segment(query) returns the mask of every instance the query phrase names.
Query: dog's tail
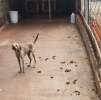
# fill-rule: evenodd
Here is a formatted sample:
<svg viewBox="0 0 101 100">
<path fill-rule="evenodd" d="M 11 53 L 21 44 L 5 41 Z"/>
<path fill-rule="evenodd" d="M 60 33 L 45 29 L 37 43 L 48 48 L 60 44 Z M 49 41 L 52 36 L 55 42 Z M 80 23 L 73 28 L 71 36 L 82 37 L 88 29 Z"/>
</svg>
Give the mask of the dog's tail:
<svg viewBox="0 0 101 100">
<path fill-rule="evenodd" d="M 33 42 L 33 44 L 35 44 L 39 36 L 39 34 L 38 32 Z M 34 39 L 34 36 L 33 37 Z"/>
</svg>

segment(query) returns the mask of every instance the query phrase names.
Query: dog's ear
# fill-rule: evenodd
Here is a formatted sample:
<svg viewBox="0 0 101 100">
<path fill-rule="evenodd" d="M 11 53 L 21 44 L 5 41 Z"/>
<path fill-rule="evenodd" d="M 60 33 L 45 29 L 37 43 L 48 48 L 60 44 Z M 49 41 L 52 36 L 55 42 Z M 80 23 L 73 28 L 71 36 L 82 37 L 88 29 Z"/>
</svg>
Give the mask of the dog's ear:
<svg viewBox="0 0 101 100">
<path fill-rule="evenodd" d="M 12 46 L 12 50 L 15 50 L 15 48 L 13 44 Z"/>
</svg>

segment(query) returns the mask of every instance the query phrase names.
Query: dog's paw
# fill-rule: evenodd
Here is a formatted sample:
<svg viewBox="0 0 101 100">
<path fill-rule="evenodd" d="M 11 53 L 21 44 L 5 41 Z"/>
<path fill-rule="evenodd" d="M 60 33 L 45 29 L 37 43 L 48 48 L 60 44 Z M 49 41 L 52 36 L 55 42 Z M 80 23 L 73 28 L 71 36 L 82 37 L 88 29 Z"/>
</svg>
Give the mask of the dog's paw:
<svg viewBox="0 0 101 100">
<path fill-rule="evenodd" d="M 17 72 L 20 74 L 23 72 L 21 71 Z"/>
<path fill-rule="evenodd" d="M 31 68 L 35 69 L 37 67 L 34 66 Z"/>
</svg>

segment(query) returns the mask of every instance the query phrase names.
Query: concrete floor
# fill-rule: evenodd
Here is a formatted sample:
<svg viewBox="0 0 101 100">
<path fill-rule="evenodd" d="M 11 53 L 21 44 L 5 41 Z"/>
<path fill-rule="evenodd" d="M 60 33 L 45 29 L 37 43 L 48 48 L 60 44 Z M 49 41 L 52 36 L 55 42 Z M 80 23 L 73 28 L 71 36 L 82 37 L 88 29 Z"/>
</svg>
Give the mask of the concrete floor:
<svg viewBox="0 0 101 100">
<path fill-rule="evenodd" d="M 91 69 L 86 52 L 79 33 L 78 32 L 75 26 L 67 24 L 68 23 L 64 20 L 59 20 L 61 21 L 55 21 L 51 22 L 45 21 L 34 22 L 32 21 L 26 22 L 22 24 L 9 26 L 4 30 L 0 33 L 0 100 L 98 100 L 98 98 L 95 91 L 95 87 L 92 73 Z M 18 73 L 19 69 L 18 64 L 13 51 L 11 49 L 11 43 L 15 41 L 18 41 L 26 43 L 33 40 L 32 37 L 34 32 L 38 32 L 41 34 L 40 35 L 35 47 L 36 49 L 35 56 L 36 54 L 37 63 L 35 69 L 33 62 L 31 68 L 26 68 L 25 70 L 25 74 L 20 74 Z M 27 66 L 28 61 L 26 59 L 26 66 Z"/>
</svg>

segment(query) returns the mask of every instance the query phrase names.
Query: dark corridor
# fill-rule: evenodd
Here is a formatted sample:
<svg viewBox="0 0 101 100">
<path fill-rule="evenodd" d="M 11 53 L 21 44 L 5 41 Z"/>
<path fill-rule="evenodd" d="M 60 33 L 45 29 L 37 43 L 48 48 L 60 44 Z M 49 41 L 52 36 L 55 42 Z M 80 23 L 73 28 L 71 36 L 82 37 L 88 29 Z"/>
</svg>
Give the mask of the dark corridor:
<svg viewBox="0 0 101 100">
<path fill-rule="evenodd" d="M 49 4 L 48 0 L 9 0 L 9 6 L 10 10 L 18 10 L 19 14 L 20 17 L 25 18 L 29 18 L 40 17 L 44 16 L 45 18 L 48 17 L 49 11 Z M 72 12 L 75 12 L 76 6 L 75 8 L 76 4 L 76 0 L 51 0 L 51 11 L 52 17 L 61 17 L 70 15 Z"/>
</svg>

